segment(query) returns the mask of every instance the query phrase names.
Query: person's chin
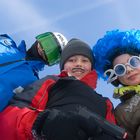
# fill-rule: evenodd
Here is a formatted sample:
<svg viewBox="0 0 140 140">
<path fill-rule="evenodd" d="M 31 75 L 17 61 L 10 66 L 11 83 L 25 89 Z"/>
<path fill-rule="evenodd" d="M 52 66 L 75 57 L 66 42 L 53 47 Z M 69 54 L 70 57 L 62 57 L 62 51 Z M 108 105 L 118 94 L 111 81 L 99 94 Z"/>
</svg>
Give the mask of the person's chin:
<svg viewBox="0 0 140 140">
<path fill-rule="evenodd" d="M 140 84 L 140 81 L 133 80 L 128 82 L 127 81 L 127 85 L 131 86 L 135 86 Z"/>
<path fill-rule="evenodd" d="M 80 80 L 80 78 L 81 80 L 83 76 L 81 75 L 75 75 L 76 79 Z"/>
</svg>

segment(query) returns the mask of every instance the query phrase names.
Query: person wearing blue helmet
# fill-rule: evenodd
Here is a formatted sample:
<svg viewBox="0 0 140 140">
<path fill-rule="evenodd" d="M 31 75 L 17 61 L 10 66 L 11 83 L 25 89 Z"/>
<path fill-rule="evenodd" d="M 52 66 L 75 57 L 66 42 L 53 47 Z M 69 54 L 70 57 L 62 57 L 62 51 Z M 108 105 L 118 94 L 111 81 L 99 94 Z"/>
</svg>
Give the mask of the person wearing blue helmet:
<svg viewBox="0 0 140 140">
<path fill-rule="evenodd" d="M 67 39 L 61 34 L 56 32 L 47 32 L 37 36 L 35 42 L 30 49 L 26 51 L 26 45 L 24 40 L 22 40 L 19 46 L 17 46 L 13 39 L 9 36 L 5 34 L 0 35 L 0 111 L 1 111 L 7 106 L 9 101 L 13 96 L 13 95 L 18 93 L 22 91 L 24 87 L 33 82 L 39 79 L 38 72 L 42 70 L 43 70 L 44 66 L 46 65 L 50 66 L 55 64 L 59 62 L 60 55 L 61 51 L 66 44 L 67 43 Z"/>
<path fill-rule="evenodd" d="M 96 61 L 95 67 L 98 72 L 100 77 L 104 78 L 109 83 L 111 83 L 116 87 L 114 91 L 113 97 L 117 99 L 120 99 L 121 103 L 116 107 L 115 111 L 115 115 L 118 125 L 119 125 L 125 128 L 128 132 L 128 140 L 139 140 L 140 138 L 140 123 L 139 125 L 140 119 L 140 30 L 133 29 L 131 30 L 122 31 L 118 30 L 109 31 L 103 36 L 105 37 L 100 38 L 95 45 L 94 44 L 93 50 L 95 57 L 95 63 Z"/>
</svg>

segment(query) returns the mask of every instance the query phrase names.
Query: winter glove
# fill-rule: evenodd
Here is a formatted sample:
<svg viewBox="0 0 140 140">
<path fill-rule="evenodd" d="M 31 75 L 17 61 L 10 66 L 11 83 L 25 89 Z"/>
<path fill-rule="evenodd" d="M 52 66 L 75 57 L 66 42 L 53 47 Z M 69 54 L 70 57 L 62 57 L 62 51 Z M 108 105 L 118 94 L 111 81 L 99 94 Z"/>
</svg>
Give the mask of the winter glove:
<svg viewBox="0 0 140 140">
<path fill-rule="evenodd" d="M 117 99 L 123 96 L 124 95 L 128 94 L 133 92 L 137 94 L 140 94 L 140 85 L 135 85 L 137 86 L 127 86 L 118 88 L 117 87 L 114 91 L 113 97 L 116 99 Z"/>
<path fill-rule="evenodd" d="M 55 109 L 49 110 L 47 110 L 42 113 L 40 113 L 38 117 L 33 126 L 33 133 L 36 138 L 51 140 L 86 140 L 90 137 L 93 137 L 97 135 L 101 132 L 101 129 L 97 126 L 96 122 L 90 122 L 90 119 L 85 116 L 88 115 L 83 113 L 88 113 L 88 111 L 84 111 L 84 107 L 81 113 L 81 111 L 76 112 L 78 113 L 70 112 L 63 112 Z"/>
</svg>

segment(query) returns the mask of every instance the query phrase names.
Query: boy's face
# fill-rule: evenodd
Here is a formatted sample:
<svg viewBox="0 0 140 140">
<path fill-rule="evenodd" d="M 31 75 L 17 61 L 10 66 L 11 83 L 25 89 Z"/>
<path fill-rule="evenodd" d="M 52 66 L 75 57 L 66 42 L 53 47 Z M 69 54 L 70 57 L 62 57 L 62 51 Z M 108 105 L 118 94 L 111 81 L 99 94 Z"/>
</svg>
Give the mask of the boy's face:
<svg viewBox="0 0 140 140">
<path fill-rule="evenodd" d="M 126 68 L 126 74 L 123 76 L 118 76 L 118 79 L 122 84 L 127 85 L 136 85 L 140 84 L 140 67 L 136 68 L 129 67 L 131 66 L 127 64 L 129 59 L 133 56 L 128 54 L 123 54 L 118 56 L 114 59 L 113 63 L 113 67 L 114 66 L 118 64 L 124 64 Z"/>
<path fill-rule="evenodd" d="M 78 79 L 80 80 L 82 78 L 88 73 L 91 72 L 92 66 L 90 61 L 87 57 L 80 55 L 75 55 L 71 57 L 66 61 L 66 63 L 64 65 L 64 70 L 68 72 L 68 75 L 73 76 Z"/>
</svg>

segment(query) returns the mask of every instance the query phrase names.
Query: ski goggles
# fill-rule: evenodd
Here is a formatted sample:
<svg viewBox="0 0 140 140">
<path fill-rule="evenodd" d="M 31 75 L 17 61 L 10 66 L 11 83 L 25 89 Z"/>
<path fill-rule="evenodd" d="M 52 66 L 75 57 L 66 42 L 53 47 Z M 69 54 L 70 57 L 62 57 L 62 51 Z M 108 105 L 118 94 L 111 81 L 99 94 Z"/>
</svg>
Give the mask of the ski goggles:
<svg viewBox="0 0 140 140">
<path fill-rule="evenodd" d="M 110 70 L 105 71 L 104 76 L 107 76 L 107 73 L 110 73 L 108 80 L 109 83 L 115 80 L 115 78 L 116 80 L 118 76 L 124 76 L 126 74 L 127 70 L 127 68 L 125 67 L 129 66 L 134 69 L 140 67 L 140 57 L 136 56 L 133 56 L 129 58 L 128 63 L 124 64 L 119 64 L 115 65 L 113 69 L 108 69 Z"/>
<path fill-rule="evenodd" d="M 134 69 L 140 67 L 140 57 L 136 56 L 133 56 L 131 57 L 130 58 L 128 61 L 128 63 L 124 64 L 118 64 L 114 66 L 114 70 L 116 75 L 119 76 L 124 76 L 125 75 L 127 70 L 126 66 L 129 66 Z"/>
<path fill-rule="evenodd" d="M 57 40 L 57 39 L 54 34 L 50 32 L 46 32 L 46 33 L 41 34 L 36 37 L 36 38 L 40 45 L 43 50 L 44 54 L 44 55 L 49 66 L 53 65 L 59 62 L 60 60 L 61 47 L 58 41 Z"/>
</svg>

